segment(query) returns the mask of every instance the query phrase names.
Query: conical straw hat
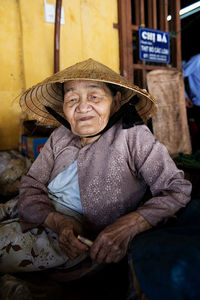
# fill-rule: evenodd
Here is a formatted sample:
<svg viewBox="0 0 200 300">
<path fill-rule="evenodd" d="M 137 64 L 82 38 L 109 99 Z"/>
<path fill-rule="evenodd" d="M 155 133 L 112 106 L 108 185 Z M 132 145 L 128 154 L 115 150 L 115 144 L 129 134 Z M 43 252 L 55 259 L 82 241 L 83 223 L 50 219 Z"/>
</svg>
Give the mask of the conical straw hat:
<svg viewBox="0 0 200 300">
<path fill-rule="evenodd" d="M 87 60 L 73 65 L 49 77 L 43 81 L 28 89 L 20 98 L 20 103 L 22 110 L 35 119 L 45 124 L 56 126 L 60 125 L 57 120 L 55 120 L 53 116 L 49 114 L 45 108 L 46 105 L 52 108 L 64 117 L 62 108 L 63 100 L 63 92 L 61 83 L 72 80 L 88 80 L 99 81 L 113 84 L 118 86 L 118 88 L 122 95 L 121 100 L 121 105 L 122 105 L 129 101 L 136 93 L 140 100 L 136 105 L 136 109 L 144 122 L 150 118 L 156 110 L 157 101 L 146 91 L 130 83 L 123 77 L 106 66 L 92 59 Z"/>
</svg>

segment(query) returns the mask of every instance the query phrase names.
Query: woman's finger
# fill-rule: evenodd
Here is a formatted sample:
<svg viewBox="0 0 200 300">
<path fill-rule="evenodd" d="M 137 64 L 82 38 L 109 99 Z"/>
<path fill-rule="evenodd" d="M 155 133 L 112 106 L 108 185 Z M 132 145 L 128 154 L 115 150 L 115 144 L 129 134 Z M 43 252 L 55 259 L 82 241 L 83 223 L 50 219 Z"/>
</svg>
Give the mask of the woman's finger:
<svg viewBox="0 0 200 300">
<path fill-rule="evenodd" d="M 81 254 L 87 251 L 89 247 L 83 244 L 74 236 L 73 232 L 69 232 L 65 233 L 63 232 L 59 238 L 59 241 L 60 245 L 65 252 L 67 251 L 67 254 L 70 254 L 70 256 L 76 256 Z"/>
<path fill-rule="evenodd" d="M 59 243 L 59 245 L 63 252 L 65 252 L 70 259 L 75 259 L 79 254 L 76 253 L 76 250 L 75 252 L 73 248 L 73 250 L 66 245 L 61 243 Z"/>
<path fill-rule="evenodd" d="M 97 238 L 91 248 L 90 253 L 91 258 L 96 261 L 96 262 L 100 264 L 101 263 L 105 262 L 105 260 L 107 256 L 111 251 L 116 249 L 117 251 L 117 247 L 110 242 L 107 241 L 104 236 L 101 236 Z"/>
<path fill-rule="evenodd" d="M 77 237 L 75 236 L 73 232 L 69 232 L 67 236 L 67 242 L 71 247 L 76 248 L 81 251 L 81 252 L 86 251 L 89 249 L 88 246 L 79 241 Z"/>
<path fill-rule="evenodd" d="M 73 259 L 82 254 L 86 252 L 87 251 L 83 251 L 77 248 L 72 246 L 72 245 L 64 243 L 59 243 L 61 249 L 67 254 L 70 259 Z"/>
<path fill-rule="evenodd" d="M 126 250 L 125 252 L 123 248 L 123 251 L 121 248 L 120 250 L 113 252 L 111 250 L 110 254 L 109 252 L 105 259 L 105 263 L 116 263 L 120 261 L 126 254 Z"/>
<path fill-rule="evenodd" d="M 124 251 L 117 246 L 118 245 L 113 245 L 113 247 L 102 247 L 98 253 L 97 254 L 96 259 L 97 263 L 108 263 L 117 262 L 121 259 L 119 258 L 124 256 L 123 255 Z"/>
<path fill-rule="evenodd" d="M 96 262 L 99 264 L 103 263 L 105 260 L 108 253 L 107 251 L 109 250 L 104 247 L 101 247 L 97 253 L 96 252 L 95 261 Z"/>
</svg>

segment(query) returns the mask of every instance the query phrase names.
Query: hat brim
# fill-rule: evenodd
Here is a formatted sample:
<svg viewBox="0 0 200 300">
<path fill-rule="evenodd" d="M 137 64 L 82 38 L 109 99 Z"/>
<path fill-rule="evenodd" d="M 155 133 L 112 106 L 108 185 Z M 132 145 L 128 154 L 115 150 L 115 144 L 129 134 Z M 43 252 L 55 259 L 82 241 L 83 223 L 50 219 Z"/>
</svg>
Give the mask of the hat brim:
<svg viewBox="0 0 200 300">
<path fill-rule="evenodd" d="M 90 63 L 86 69 L 84 68 L 73 73 L 73 69 L 76 65 L 80 65 L 86 62 L 80 63 L 55 74 L 29 89 L 21 96 L 20 103 L 22 110 L 35 119 L 47 125 L 57 126 L 61 125 L 55 120 L 53 116 L 49 114 L 45 108 L 46 105 L 52 108 L 64 117 L 62 106 L 63 106 L 63 96 L 62 83 L 73 80 L 87 80 L 108 83 L 118 86 L 116 87 L 121 93 L 121 106 L 130 100 L 134 95 L 138 96 L 140 101 L 135 105 L 137 111 L 145 123 L 157 111 L 156 107 L 157 101 L 146 91 L 126 81 L 126 79 L 105 66 L 99 63 L 89 59 Z M 100 66 L 103 70 L 97 72 L 96 68 Z M 93 64 L 93 68 L 91 71 L 91 60 Z M 96 64 L 94 69 L 94 63 Z"/>
</svg>

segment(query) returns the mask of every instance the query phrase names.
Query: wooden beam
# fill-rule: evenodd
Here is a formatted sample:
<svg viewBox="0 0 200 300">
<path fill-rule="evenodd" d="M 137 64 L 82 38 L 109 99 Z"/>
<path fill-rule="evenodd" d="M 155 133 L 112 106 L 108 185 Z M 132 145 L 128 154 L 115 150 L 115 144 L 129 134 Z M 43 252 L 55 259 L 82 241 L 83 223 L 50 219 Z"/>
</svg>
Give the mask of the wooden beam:
<svg viewBox="0 0 200 300">
<path fill-rule="evenodd" d="M 177 70 L 177 68 L 163 66 L 155 65 L 149 65 L 137 64 L 133 64 L 132 67 L 135 70 L 144 70 L 142 69 L 151 70 L 157 69 L 168 70 Z"/>
<path fill-rule="evenodd" d="M 132 31 L 139 31 L 139 26 L 135 25 L 132 24 L 131 27 Z"/>
<path fill-rule="evenodd" d="M 150 0 L 148 0 L 147 4 L 148 6 L 148 28 L 153 28 L 153 16 L 152 5 L 152 1 Z"/>
<path fill-rule="evenodd" d="M 181 70 L 182 66 L 181 65 L 181 22 L 179 13 L 180 9 L 180 0 L 170 0 L 170 13 L 172 17 L 171 21 L 171 44 L 172 56 L 172 60 L 173 66 L 177 68 L 179 70 Z"/>
<path fill-rule="evenodd" d="M 152 0 L 152 4 L 153 18 L 153 27 L 151 28 L 156 29 L 157 29 L 157 1 L 156 0 Z"/>
<path fill-rule="evenodd" d="M 159 0 L 159 7 L 160 23 L 160 30 L 164 31 L 168 31 L 168 23 L 167 19 L 168 13 L 168 0 Z"/>
<path fill-rule="evenodd" d="M 148 6 L 148 28 L 157 29 L 157 4 L 156 0 L 148 0 L 147 4 Z"/>
<path fill-rule="evenodd" d="M 135 25 L 141 26 L 139 25 L 141 24 L 140 21 L 139 9 L 140 7 L 140 0 L 135 0 L 134 3 L 135 1 L 134 5 L 135 3 L 134 7 L 135 21 Z"/>
<path fill-rule="evenodd" d="M 133 73 L 130 67 L 130 66 L 133 62 L 132 48 L 132 35 L 131 22 L 132 24 L 131 15 L 131 0 L 118 0 L 118 10 L 119 28 L 120 28 L 119 32 L 120 52 L 120 73 L 124 76 L 130 81 L 132 82 L 133 80 Z"/>
<path fill-rule="evenodd" d="M 142 70 L 142 78 L 141 79 L 142 83 L 141 87 L 144 88 L 145 88 L 146 84 L 146 72 L 147 74 L 146 62 L 144 61 L 142 61 L 142 64 L 144 68 Z"/>
<path fill-rule="evenodd" d="M 60 68 L 60 33 L 60 24 L 61 12 L 62 0 L 56 0 L 55 17 L 54 37 L 54 73 L 58 72 Z"/>
<path fill-rule="evenodd" d="M 144 0 L 140 0 L 140 13 L 139 11 L 140 19 L 140 24 L 138 25 L 145 27 L 146 26 L 145 23 L 145 11 L 144 4 Z"/>
</svg>

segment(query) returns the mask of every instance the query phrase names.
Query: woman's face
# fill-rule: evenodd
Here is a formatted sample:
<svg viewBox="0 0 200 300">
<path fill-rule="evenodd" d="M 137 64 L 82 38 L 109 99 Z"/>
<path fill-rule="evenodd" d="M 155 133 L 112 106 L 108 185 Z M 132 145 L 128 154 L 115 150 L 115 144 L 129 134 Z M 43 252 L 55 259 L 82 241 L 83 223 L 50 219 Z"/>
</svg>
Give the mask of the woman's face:
<svg viewBox="0 0 200 300">
<path fill-rule="evenodd" d="M 66 119 L 70 123 L 72 132 L 76 135 L 83 137 L 93 135 L 99 132 L 104 129 L 108 122 L 110 117 L 115 111 L 119 109 L 120 92 L 113 97 L 110 90 L 103 82 L 99 82 L 82 80 L 75 80 L 64 83 L 64 100 L 63 109 Z"/>
</svg>

